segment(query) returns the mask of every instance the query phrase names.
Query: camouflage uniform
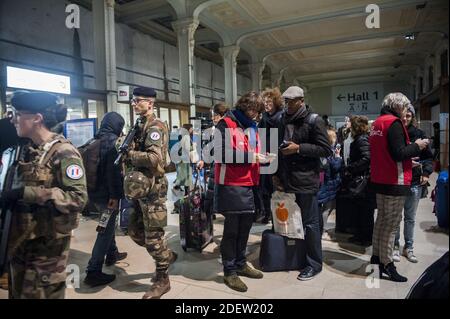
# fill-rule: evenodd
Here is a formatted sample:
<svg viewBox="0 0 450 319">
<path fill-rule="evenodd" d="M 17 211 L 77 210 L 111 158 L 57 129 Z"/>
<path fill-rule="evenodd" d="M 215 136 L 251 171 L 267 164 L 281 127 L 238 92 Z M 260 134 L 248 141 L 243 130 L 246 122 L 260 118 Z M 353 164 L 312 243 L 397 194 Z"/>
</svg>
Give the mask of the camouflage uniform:
<svg viewBox="0 0 450 319">
<path fill-rule="evenodd" d="M 10 256 L 10 269 L 9 292 L 11 298 L 43 298 L 60 299 L 64 298 L 65 290 L 66 268 L 72 230 L 78 226 L 79 216 L 87 201 L 86 181 L 81 156 L 75 147 L 62 136 L 54 134 L 49 142 L 36 146 L 26 146 L 14 180 L 15 187 L 25 187 L 23 198 L 15 203 L 8 252 Z"/>
<path fill-rule="evenodd" d="M 140 199 L 134 200 L 134 210 L 132 210 L 129 217 L 128 232 L 131 238 L 139 245 L 145 247 L 156 263 L 156 269 L 157 275 L 162 274 L 167 275 L 172 256 L 172 252 L 168 248 L 163 227 L 167 226 L 167 211 L 166 206 L 167 186 L 168 182 L 164 174 L 168 159 L 168 140 L 169 138 L 167 126 L 153 115 L 142 119 L 140 129 L 134 140 L 134 147 L 128 152 L 127 159 L 128 169 L 141 172 L 150 179 L 154 178 L 154 183 L 149 193 L 146 197 Z M 125 194 L 129 193 L 133 191 L 125 189 Z"/>
</svg>

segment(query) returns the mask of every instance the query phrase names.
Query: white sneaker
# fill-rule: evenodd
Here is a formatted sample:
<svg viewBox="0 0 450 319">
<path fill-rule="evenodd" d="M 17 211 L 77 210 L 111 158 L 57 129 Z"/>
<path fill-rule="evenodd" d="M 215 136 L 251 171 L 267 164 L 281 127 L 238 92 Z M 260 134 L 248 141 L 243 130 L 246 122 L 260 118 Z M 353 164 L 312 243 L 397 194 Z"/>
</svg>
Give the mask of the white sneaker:
<svg viewBox="0 0 450 319">
<path fill-rule="evenodd" d="M 324 233 L 322 235 L 322 240 L 329 241 L 333 241 L 333 240 L 328 232 L 324 231 Z"/>
<path fill-rule="evenodd" d="M 409 261 L 413 263 L 417 263 L 418 261 L 417 257 L 414 254 L 413 249 L 403 249 L 403 257 L 404 255 L 407 259 Z"/>
<path fill-rule="evenodd" d="M 393 261 L 396 262 L 400 262 L 400 253 L 399 248 L 394 248 L 393 255 Z"/>
</svg>

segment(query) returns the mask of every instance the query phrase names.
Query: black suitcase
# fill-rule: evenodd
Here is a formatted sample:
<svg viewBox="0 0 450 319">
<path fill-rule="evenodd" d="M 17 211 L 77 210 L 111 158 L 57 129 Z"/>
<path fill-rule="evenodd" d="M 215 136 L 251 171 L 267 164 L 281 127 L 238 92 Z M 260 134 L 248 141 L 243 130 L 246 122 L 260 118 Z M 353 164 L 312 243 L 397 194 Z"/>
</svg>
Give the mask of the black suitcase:
<svg viewBox="0 0 450 319">
<path fill-rule="evenodd" d="M 212 215 L 205 212 L 203 208 L 203 203 L 204 197 L 200 187 L 197 187 L 197 178 L 194 185 L 194 190 L 188 195 L 179 200 L 175 206 L 175 210 L 179 213 L 180 241 L 183 250 L 185 251 L 189 248 L 195 249 L 200 252 L 210 243 L 213 241 L 213 228 Z"/>
<path fill-rule="evenodd" d="M 260 267 L 262 271 L 267 272 L 298 270 L 303 269 L 306 265 L 306 246 L 304 240 L 298 239 L 291 239 L 275 233 L 271 230 L 265 230 L 262 235 L 262 239 L 259 260 Z"/>
</svg>

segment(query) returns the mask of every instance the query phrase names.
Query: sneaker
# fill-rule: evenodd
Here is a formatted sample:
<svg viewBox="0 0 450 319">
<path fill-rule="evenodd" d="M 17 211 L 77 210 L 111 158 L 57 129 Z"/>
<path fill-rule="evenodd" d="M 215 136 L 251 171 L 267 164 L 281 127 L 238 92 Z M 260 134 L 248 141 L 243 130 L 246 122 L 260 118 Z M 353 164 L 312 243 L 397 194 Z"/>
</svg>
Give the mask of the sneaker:
<svg viewBox="0 0 450 319">
<path fill-rule="evenodd" d="M 404 248 L 403 251 L 403 257 L 404 255 L 407 259 L 409 261 L 413 263 L 417 263 L 418 261 L 417 257 L 414 254 L 413 249 Z"/>
<path fill-rule="evenodd" d="M 398 247 L 395 247 L 393 253 L 393 261 L 396 262 L 400 262 L 400 252 Z"/>
<path fill-rule="evenodd" d="M 105 265 L 107 266 L 111 266 L 118 262 L 119 261 L 125 259 L 127 257 L 127 253 L 125 252 L 119 253 L 121 252 L 117 252 L 115 256 L 116 257 L 110 258 L 107 257 L 105 260 Z"/>
<path fill-rule="evenodd" d="M 97 272 L 93 273 L 88 273 L 84 281 L 84 283 L 90 286 L 90 287 L 94 287 L 104 285 L 106 285 L 115 280 L 116 276 L 117 275 L 111 274 L 113 275 L 103 273 L 101 272 Z"/>
<path fill-rule="evenodd" d="M 241 292 L 245 292 L 249 289 L 248 288 L 244 282 L 239 278 L 237 274 L 233 274 L 229 276 L 224 276 L 224 283 L 230 288 L 236 291 Z"/>
<path fill-rule="evenodd" d="M 251 267 L 246 263 L 242 268 L 237 271 L 237 275 L 255 279 L 259 279 L 263 278 L 263 273 L 260 271 Z"/>
<path fill-rule="evenodd" d="M 316 277 L 320 272 L 315 271 L 312 267 L 306 267 L 305 269 L 301 271 L 297 278 L 297 279 L 301 281 L 305 281 L 310 280 Z"/>
<path fill-rule="evenodd" d="M 329 233 L 325 231 L 324 231 L 322 235 L 322 240 L 329 241 L 333 241 L 333 240 Z"/>
</svg>

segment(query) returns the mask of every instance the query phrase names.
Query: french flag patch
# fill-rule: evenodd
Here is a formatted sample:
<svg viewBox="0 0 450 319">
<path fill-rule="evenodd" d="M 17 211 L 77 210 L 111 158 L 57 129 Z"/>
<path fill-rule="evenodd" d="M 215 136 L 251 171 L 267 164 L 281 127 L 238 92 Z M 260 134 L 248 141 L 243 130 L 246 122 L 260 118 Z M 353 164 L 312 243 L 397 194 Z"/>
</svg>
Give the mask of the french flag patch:
<svg viewBox="0 0 450 319">
<path fill-rule="evenodd" d="M 83 169 L 78 165 L 74 164 L 67 167 L 66 172 L 67 177 L 73 180 L 78 180 L 82 178 L 84 174 L 83 171 Z"/>
</svg>

